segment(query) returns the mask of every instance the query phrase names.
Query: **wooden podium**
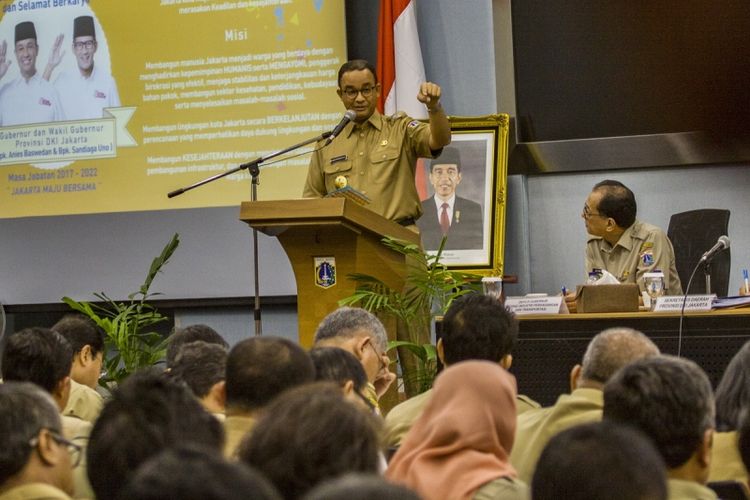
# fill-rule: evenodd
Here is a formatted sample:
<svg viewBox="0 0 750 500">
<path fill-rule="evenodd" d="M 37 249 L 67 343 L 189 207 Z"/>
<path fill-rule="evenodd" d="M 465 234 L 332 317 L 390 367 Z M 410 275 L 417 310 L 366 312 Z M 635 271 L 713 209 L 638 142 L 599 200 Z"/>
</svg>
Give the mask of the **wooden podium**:
<svg viewBox="0 0 750 500">
<path fill-rule="evenodd" d="M 377 277 L 394 289 L 403 288 L 406 272 L 405 257 L 383 245 L 381 239 L 387 236 L 419 244 L 419 235 L 345 198 L 325 198 L 270 201 L 242 202 L 240 219 L 259 231 L 278 238 L 291 262 L 297 285 L 297 301 L 300 344 L 308 349 L 312 344 L 314 333 L 320 321 L 337 307 L 339 300 L 353 294 L 357 285 L 347 277 L 351 273 L 363 273 Z M 335 276 L 335 282 L 331 284 L 331 276 Z"/>
</svg>

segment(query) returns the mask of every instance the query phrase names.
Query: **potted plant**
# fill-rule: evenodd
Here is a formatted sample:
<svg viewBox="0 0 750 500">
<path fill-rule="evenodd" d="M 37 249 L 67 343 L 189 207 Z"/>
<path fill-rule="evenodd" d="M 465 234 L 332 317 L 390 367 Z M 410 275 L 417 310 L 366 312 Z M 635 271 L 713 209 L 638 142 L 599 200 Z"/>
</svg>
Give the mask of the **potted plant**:
<svg viewBox="0 0 750 500">
<path fill-rule="evenodd" d="M 104 362 L 105 372 L 99 381 L 102 386 L 107 387 L 118 383 L 140 368 L 152 366 L 164 358 L 166 349 L 166 340 L 160 333 L 150 330 L 153 325 L 169 320 L 146 301 L 159 294 L 149 292 L 154 279 L 168 261 L 179 244 L 179 235 L 175 234 L 170 241 L 163 249 L 160 255 L 153 260 L 144 282 L 137 291 L 129 295 L 127 302 L 116 302 L 102 292 L 93 294 L 102 304 L 75 300 L 66 296 L 61 299 L 73 309 L 91 318 L 105 333 L 105 357 Z"/>
<path fill-rule="evenodd" d="M 399 324 L 399 332 L 408 331 L 408 337 L 389 342 L 389 350 L 397 348 L 406 395 L 410 397 L 425 391 L 431 387 L 436 373 L 437 359 L 435 346 L 430 342 L 431 325 L 434 317 L 444 315 L 454 299 L 464 294 L 480 290 L 480 276 L 460 271 L 451 270 L 440 260 L 446 240 L 444 236 L 436 254 L 425 253 L 420 246 L 401 240 L 386 237 L 381 241 L 384 245 L 405 256 L 407 268 L 405 287 L 401 290 L 392 289 L 376 277 L 364 274 L 348 275 L 358 284 L 354 294 L 339 301 L 339 305 L 359 306 L 373 313 L 395 317 Z"/>
</svg>

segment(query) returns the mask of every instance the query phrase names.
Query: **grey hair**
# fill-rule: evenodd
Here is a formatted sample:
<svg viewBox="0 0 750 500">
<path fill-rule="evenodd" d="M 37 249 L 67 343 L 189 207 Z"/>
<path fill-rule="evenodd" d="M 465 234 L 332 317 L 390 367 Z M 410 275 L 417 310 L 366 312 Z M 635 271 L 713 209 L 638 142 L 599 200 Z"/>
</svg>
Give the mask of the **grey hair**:
<svg viewBox="0 0 750 500">
<path fill-rule="evenodd" d="M 373 338 L 381 352 L 385 352 L 387 348 L 387 335 L 384 327 L 382 323 L 375 315 L 361 308 L 341 307 L 327 315 L 319 325 L 315 333 L 314 339 L 314 343 L 338 337 L 343 337 L 350 338 L 361 335 L 362 329 Z"/>
<path fill-rule="evenodd" d="M 40 387 L 30 382 L 18 382 L 11 381 L 0 384 L 0 484 L 4 483 L 11 477 L 21 471 L 28 461 L 33 449 L 30 445 L 30 440 L 36 436 L 41 429 L 45 428 L 58 433 L 61 433 L 61 421 L 58 408 L 50 395 Z"/>
<path fill-rule="evenodd" d="M 623 327 L 616 327 L 604 330 L 595 336 L 589 344 L 583 358 L 581 375 L 583 379 L 602 383 L 606 383 L 619 369 L 632 362 L 639 359 L 660 355 L 660 349 L 644 334 L 631 328 Z"/>
</svg>

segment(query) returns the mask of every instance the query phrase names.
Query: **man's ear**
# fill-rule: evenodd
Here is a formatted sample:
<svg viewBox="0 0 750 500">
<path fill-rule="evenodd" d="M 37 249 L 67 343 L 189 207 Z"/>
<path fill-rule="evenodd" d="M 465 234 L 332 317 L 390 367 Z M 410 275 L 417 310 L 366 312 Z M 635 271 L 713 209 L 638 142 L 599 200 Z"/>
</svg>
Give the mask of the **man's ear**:
<svg viewBox="0 0 750 500">
<path fill-rule="evenodd" d="M 371 342 L 371 336 L 363 336 L 361 337 L 357 337 L 353 347 L 353 350 L 356 357 L 361 361 L 364 359 L 364 353 L 368 342 Z"/>
<path fill-rule="evenodd" d="M 701 466 L 705 468 L 709 468 L 711 464 L 713 441 L 714 429 L 707 429 L 704 433 L 698 451 L 698 459 Z"/>
<path fill-rule="evenodd" d="M 60 445 L 54 441 L 53 437 L 47 429 L 41 429 L 37 437 L 38 441 L 36 449 L 42 462 L 48 466 L 55 466 L 59 461 L 59 455 L 56 451 L 56 447 Z"/>
<path fill-rule="evenodd" d="M 500 366 L 506 370 L 509 370 L 512 364 L 513 359 L 512 354 L 506 354 L 500 361 Z"/>
<path fill-rule="evenodd" d="M 214 401 L 222 407 L 226 407 L 226 394 L 225 381 L 222 380 L 213 385 L 209 391 Z"/>
<path fill-rule="evenodd" d="M 582 366 L 580 364 L 576 364 L 572 369 L 570 373 L 570 388 L 571 392 L 576 389 L 580 380 L 582 370 Z"/>
<path fill-rule="evenodd" d="M 93 361 L 94 357 L 91 346 L 87 344 L 83 346 L 81 350 L 78 352 L 77 357 L 81 366 L 86 366 Z"/>
<path fill-rule="evenodd" d="M 354 382 L 351 380 L 347 380 L 342 387 L 342 390 L 345 397 L 350 395 L 354 390 Z"/>
<path fill-rule="evenodd" d="M 444 366 L 446 365 L 445 361 L 444 346 L 443 339 L 439 338 L 437 341 L 436 349 L 437 355 L 440 361 Z"/>
</svg>

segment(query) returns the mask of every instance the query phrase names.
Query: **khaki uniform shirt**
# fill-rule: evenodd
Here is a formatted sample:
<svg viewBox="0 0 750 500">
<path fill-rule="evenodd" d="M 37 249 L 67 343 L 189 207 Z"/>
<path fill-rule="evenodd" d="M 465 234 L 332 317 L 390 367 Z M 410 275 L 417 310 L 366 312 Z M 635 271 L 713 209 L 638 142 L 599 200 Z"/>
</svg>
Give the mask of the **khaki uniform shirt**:
<svg viewBox="0 0 750 500">
<path fill-rule="evenodd" d="M 363 125 L 350 123 L 331 144 L 315 152 L 312 156 L 303 193 L 304 198 L 321 197 L 336 190 L 335 179 L 340 176 L 346 177 L 350 187 L 366 195 L 372 202 L 365 207 L 390 220 L 397 221 L 407 218 L 418 218 L 423 213 L 415 182 L 416 163 L 419 157 L 433 158 L 433 154 L 429 145 L 430 129 L 428 124 L 415 120 L 403 113 L 385 117 L 376 111 Z"/>
<path fill-rule="evenodd" d="M 245 436 L 250 434 L 256 423 L 255 417 L 235 415 L 233 416 L 226 416 L 223 423 L 225 432 L 225 436 L 224 457 L 231 459 L 236 459 L 236 455 L 239 447 Z"/>
<path fill-rule="evenodd" d="M 667 483 L 668 489 L 668 500 L 719 500 L 715 492 L 702 484 L 690 481 L 675 479 L 668 479 Z"/>
<path fill-rule="evenodd" d="M 513 478 L 505 477 L 496 479 L 482 486 L 473 496 L 473 500 L 494 500 L 498 499 L 509 500 L 526 500 L 530 498 L 530 492 L 528 487 L 524 482 Z"/>
<path fill-rule="evenodd" d="M 422 413 L 425 407 L 431 398 L 433 393 L 433 389 L 429 389 L 423 393 L 413 397 L 395 406 L 385 417 L 386 443 L 387 447 L 398 447 L 416 420 Z M 516 399 L 516 409 L 517 415 L 529 410 L 540 408 L 539 404 L 526 396 L 518 395 Z"/>
<path fill-rule="evenodd" d="M 78 383 L 71 379 L 71 385 L 70 396 L 67 405 L 63 411 L 63 415 L 76 417 L 92 423 L 96 420 L 103 407 L 104 403 L 102 396 L 96 391 L 88 386 Z"/>
<path fill-rule="evenodd" d="M 738 434 L 735 430 L 731 432 L 718 432 L 714 433 L 712 452 L 712 456 L 711 467 L 708 482 L 722 481 L 735 481 L 748 484 L 748 473 L 742 461 L 738 448 Z"/>
<path fill-rule="evenodd" d="M 637 220 L 633 225 L 626 229 L 617 243 L 613 246 L 600 237 L 593 236 L 589 238 L 586 249 L 585 266 L 587 274 L 596 268 L 606 270 L 613 275 L 622 283 L 636 283 L 641 291 L 645 291 L 645 287 L 642 277 L 644 273 L 659 270 L 664 273 L 666 290 L 667 295 L 682 295 L 682 289 L 679 276 L 676 269 L 674 252 L 672 244 L 665 234 L 660 228 Z"/>
<path fill-rule="evenodd" d="M 95 497 L 87 476 L 87 471 L 86 452 L 90 434 L 93 427 L 91 423 L 76 417 L 62 415 L 62 429 L 64 437 L 81 447 L 81 458 L 78 466 L 73 469 L 74 498 L 78 500 L 89 499 L 94 499 Z"/>
<path fill-rule="evenodd" d="M 519 479 L 525 482 L 530 482 L 541 452 L 552 437 L 564 430 L 579 424 L 601 420 L 603 407 L 603 394 L 601 390 L 586 388 L 579 388 L 568 394 L 561 395 L 552 407 L 529 410 L 518 416 L 515 441 L 510 456 L 510 462 L 516 469 Z"/>
<path fill-rule="evenodd" d="M 71 498 L 63 491 L 49 484 L 43 483 L 32 483 L 18 486 L 0 494 L 0 500 L 70 500 Z"/>
</svg>

